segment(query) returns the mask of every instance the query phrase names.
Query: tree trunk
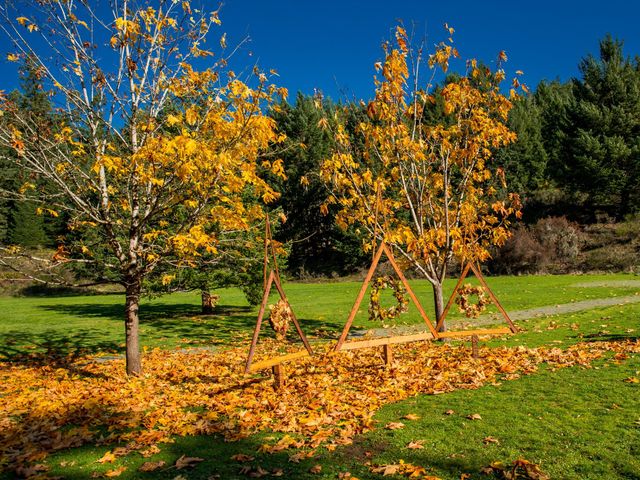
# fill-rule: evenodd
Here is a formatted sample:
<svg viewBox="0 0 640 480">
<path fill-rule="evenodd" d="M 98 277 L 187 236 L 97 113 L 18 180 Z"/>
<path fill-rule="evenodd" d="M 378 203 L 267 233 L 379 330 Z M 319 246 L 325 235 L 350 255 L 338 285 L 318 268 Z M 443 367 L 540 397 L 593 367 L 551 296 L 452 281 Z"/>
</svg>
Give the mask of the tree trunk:
<svg viewBox="0 0 640 480">
<path fill-rule="evenodd" d="M 129 280 L 126 285 L 125 322 L 126 350 L 126 371 L 128 375 L 139 375 L 141 372 L 141 359 L 139 345 L 139 318 L 138 313 L 141 288 L 141 278 L 135 278 Z"/>
<path fill-rule="evenodd" d="M 445 305 L 443 297 L 442 283 L 438 283 L 436 284 L 432 284 L 434 298 L 435 320 L 437 323 L 443 313 Z M 439 330 L 443 332 L 446 331 L 446 322 L 444 322 Z"/>
<path fill-rule="evenodd" d="M 630 214 L 630 197 L 631 189 L 633 188 L 632 183 L 635 179 L 633 179 L 631 175 L 627 179 L 626 183 L 620 194 L 620 204 L 617 213 L 617 220 L 622 221 L 629 212 Z"/>
<path fill-rule="evenodd" d="M 211 314 L 214 312 L 215 302 L 216 297 L 206 290 L 201 290 L 201 294 L 202 314 Z"/>
</svg>

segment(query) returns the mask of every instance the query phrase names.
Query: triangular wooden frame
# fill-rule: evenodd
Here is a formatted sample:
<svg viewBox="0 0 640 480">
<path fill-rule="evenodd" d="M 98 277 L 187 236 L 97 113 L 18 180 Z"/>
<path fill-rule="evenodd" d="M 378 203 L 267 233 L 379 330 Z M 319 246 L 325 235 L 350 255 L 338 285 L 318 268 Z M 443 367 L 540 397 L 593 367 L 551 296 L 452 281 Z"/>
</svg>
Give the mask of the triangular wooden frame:
<svg viewBox="0 0 640 480">
<path fill-rule="evenodd" d="M 461 274 L 455 287 L 436 326 L 439 337 L 447 337 L 471 335 L 479 333 L 490 335 L 491 334 L 498 334 L 509 333 L 504 328 L 490 329 L 479 331 L 452 331 L 440 332 L 442 326 L 458 292 L 469 272 L 471 270 L 488 294 L 491 300 L 505 319 L 509 327 L 510 333 L 517 333 L 517 328 L 493 292 L 488 285 L 483 275 L 479 266 L 473 262 L 467 262 L 462 269 Z"/>
<path fill-rule="evenodd" d="M 437 332 L 414 293 L 396 262 L 392 252 L 388 245 L 383 241 L 377 250 L 367 274 L 338 341 L 334 348 L 334 351 L 371 347 L 381 345 L 385 346 L 385 356 L 389 355 L 387 348 L 389 344 L 402 343 L 437 338 Z M 379 263 L 383 253 L 387 256 L 392 266 L 424 321 L 430 332 L 430 333 L 419 334 L 380 338 L 368 341 L 345 342 L 354 319 L 365 295 L 368 286 L 371 281 Z"/>
<path fill-rule="evenodd" d="M 304 345 L 306 352 L 302 351 L 297 354 L 291 354 L 264 362 L 261 362 L 261 368 L 277 365 L 289 357 L 297 356 L 296 357 L 309 355 L 313 354 L 311 347 L 301 328 L 297 319 L 282 287 L 278 268 L 276 255 L 271 236 L 271 230 L 268 214 L 266 219 L 265 236 L 264 269 L 264 291 L 262 300 L 245 368 L 245 373 L 257 370 L 256 366 L 252 367 L 252 363 L 257 343 L 270 294 L 273 285 L 275 285 L 281 299 L 288 305 L 291 310 L 292 319 L 299 337 Z M 272 257 L 274 268 L 267 270 L 269 259 L 269 249 Z"/>
</svg>

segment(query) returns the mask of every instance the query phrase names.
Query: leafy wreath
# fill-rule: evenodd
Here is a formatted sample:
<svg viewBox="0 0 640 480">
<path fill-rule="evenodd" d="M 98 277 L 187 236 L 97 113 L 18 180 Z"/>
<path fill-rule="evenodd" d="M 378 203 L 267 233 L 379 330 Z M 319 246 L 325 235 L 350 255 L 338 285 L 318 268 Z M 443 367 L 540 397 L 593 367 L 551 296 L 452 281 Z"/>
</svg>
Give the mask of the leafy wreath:
<svg viewBox="0 0 640 480">
<path fill-rule="evenodd" d="M 474 286 L 470 284 L 466 284 L 458 290 L 458 296 L 455 300 L 460 312 L 465 314 L 466 318 L 477 318 L 486 308 L 490 301 L 485 292 L 484 288 L 480 286 Z M 476 294 L 478 300 L 477 303 L 471 303 L 468 298 Z"/>
<path fill-rule="evenodd" d="M 378 320 L 383 321 L 398 318 L 403 313 L 408 312 L 408 301 L 406 297 L 406 289 L 400 280 L 392 278 L 388 276 L 379 276 L 371 283 L 370 299 L 368 311 L 369 315 L 369 319 L 374 321 Z M 383 309 L 380 303 L 380 295 L 381 289 L 389 288 L 393 289 L 393 294 L 398 304 Z"/>
<path fill-rule="evenodd" d="M 276 304 L 268 306 L 270 310 L 269 323 L 276 334 L 276 338 L 281 341 L 285 339 L 290 324 L 292 320 L 292 311 L 288 303 L 281 298 Z"/>
</svg>

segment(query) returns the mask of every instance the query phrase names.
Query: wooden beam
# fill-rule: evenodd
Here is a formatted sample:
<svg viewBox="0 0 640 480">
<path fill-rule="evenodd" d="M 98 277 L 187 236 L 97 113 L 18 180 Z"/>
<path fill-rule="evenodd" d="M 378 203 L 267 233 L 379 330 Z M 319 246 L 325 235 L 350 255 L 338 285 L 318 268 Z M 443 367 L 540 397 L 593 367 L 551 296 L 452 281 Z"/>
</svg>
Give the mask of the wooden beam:
<svg viewBox="0 0 640 480">
<path fill-rule="evenodd" d="M 334 350 L 338 352 L 346 339 L 354 319 L 366 292 L 368 286 L 374 274 L 384 249 L 384 241 L 378 249 L 366 276 L 361 286 L 361 288 L 350 312 L 349 316 Z"/>
<path fill-rule="evenodd" d="M 256 324 L 254 331 L 249 353 L 246 364 L 245 369 L 245 373 L 249 373 L 255 350 L 263 319 L 268 301 L 270 291 L 275 277 L 272 269 L 268 278 L 261 305 Z"/>
<path fill-rule="evenodd" d="M 423 333 L 408 335 L 394 336 L 377 338 L 369 340 L 355 341 L 344 342 L 339 350 L 349 350 L 379 346 L 386 345 L 407 343 L 426 340 L 431 340 L 435 338 L 430 332 L 423 332 Z"/>
<path fill-rule="evenodd" d="M 274 282 L 282 300 L 289 306 L 291 314 L 292 319 L 298 334 L 304 345 L 309 354 L 313 354 L 311 347 L 297 320 L 295 313 L 292 308 L 281 285 L 279 276 L 278 276 L 277 271 L 274 278 Z"/>
<path fill-rule="evenodd" d="M 439 338 L 443 338 L 466 337 L 476 335 L 498 335 L 509 334 L 513 333 L 510 328 L 503 327 L 501 328 L 480 330 L 454 331 L 439 332 L 438 335 Z"/>
<path fill-rule="evenodd" d="M 395 260 L 391 249 L 383 242 L 382 245 L 389 260 L 394 270 L 400 279 L 409 295 L 424 321 L 427 326 L 435 338 L 437 331 L 432 324 L 414 293 L 404 275 L 402 271 L 397 264 Z"/>
<path fill-rule="evenodd" d="M 272 358 L 251 364 L 248 369 L 246 373 L 252 373 L 261 370 L 269 368 L 283 363 L 306 357 L 311 355 L 307 350 L 302 350 L 300 351 Z"/>
<path fill-rule="evenodd" d="M 488 293 L 494 303 L 510 326 L 511 333 L 517 333 L 518 329 L 517 328 L 512 321 L 505 310 L 500 303 L 497 298 L 489 287 L 485 280 L 483 275 L 482 275 L 480 267 L 473 264 L 470 265 L 474 273 Z"/>
</svg>

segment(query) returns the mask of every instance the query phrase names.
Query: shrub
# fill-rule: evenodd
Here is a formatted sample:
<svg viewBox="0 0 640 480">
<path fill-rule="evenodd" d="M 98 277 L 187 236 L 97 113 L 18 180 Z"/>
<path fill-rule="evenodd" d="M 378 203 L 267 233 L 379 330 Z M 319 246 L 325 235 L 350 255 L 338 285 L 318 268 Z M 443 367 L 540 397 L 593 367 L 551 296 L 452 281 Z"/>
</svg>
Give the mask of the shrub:
<svg viewBox="0 0 640 480">
<path fill-rule="evenodd" d="M 574 269 L 578 266 L 577 260 L 580 253 L 580 249 L 584 241 L 578 225 L 569 221 L 564 217 L 548 217 L 540 220 L 532 227 L 520 226 L 514 231 L 511 237 L 500 250 L 496 252 L 490 266 L 495 272 L 508 274 L 549 272 L 558 273 Z"/>
<path fill-rule="evenodd" d="M 564 217 L 550 217 L 539 220 L 533 228 L 533 233 L 535 238 L 547 252 L 550 260 L 555 263 L 570 263 L 575 260 L 580 252 L 580 247 L 584 243 L 582 237 L 579 227 L 576 223 L 570 222 Z"/>
<path fill-rule="evenodd" d="M 611 245 L 593 250 L 586 253 L 583 262 L 584 269 L 611 272 L 627 271 L 628 272 L 638 272 L 640 269 L 640 256 L 638 251 L 625 245 Z"/>
<path fill-rule="evenodd" d="M 496 273 L 508 274 L 527 273 L 532 273 L 538 271 L 541 265 L 547 263 L 548 259 L 545 250 L 526 226 L 520 226 L 514 231 L 512 235 L 502 248 L 493 255 L 493 259 L 489 265 L 490 269 Z"/>
</svg>

